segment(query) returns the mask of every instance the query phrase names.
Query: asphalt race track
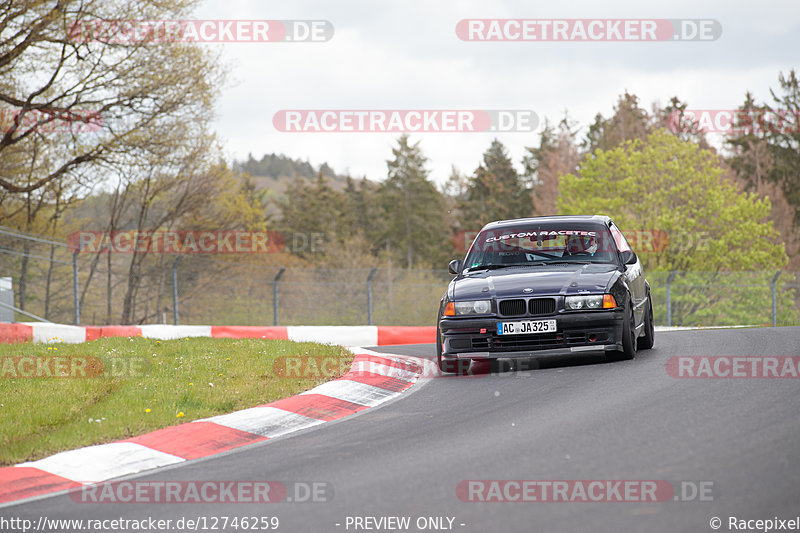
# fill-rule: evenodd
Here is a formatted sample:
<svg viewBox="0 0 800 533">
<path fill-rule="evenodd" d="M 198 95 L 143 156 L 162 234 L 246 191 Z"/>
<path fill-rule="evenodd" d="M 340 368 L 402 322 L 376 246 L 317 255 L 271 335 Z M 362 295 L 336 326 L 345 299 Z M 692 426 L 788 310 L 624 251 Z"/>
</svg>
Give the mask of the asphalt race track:
<svg viewBox="0 0 800 533">
<path fill-rule="evenodd" d="M 603 358 L 581 357 L 530 361 L 533 371 L 506 371 L 466 378 L 448 377 L 431 379 L 391 402 L 355 416 L 225 454 L 130 478 L 138 481 L 275 480 L 290 486 L 294 482 L 324 482 L 331 497 L 327 502 L 252 504 L 83 504 L 63 494 L 0 509 L 0 517 L 46 518 L 170 518 L 278 516 L 280 532 L 395 531 L 527 532 L 694 532 L 713 531 L 709 521 L 715 516 L 722 520 L 720 531 L 729 531 L 728 519 L 795 519 L 800 513 L 800 379 L 783 378 L 685 379 L 668 376 L 665 363 L 672 356 L 800 356 L 800 327 L 773 328 L 658 332 L 655 349 L 639 353 L 634 361 L 607 363 Z M 455 490 L 463 480 L 666 480 L 676 489 L 675 497 L 655 502 L 464 502 Z M 391 529 L 366 521 L 356 530 L 353 517 L 396 517 L 411 517 L 409 529 Z M 431 357 L 435 352 L 432 345 L 386 347 L 380 351 Z M 421 517 L 454 517 L 452 527 L 417 529 L 416 520 Z"/>
</svg>

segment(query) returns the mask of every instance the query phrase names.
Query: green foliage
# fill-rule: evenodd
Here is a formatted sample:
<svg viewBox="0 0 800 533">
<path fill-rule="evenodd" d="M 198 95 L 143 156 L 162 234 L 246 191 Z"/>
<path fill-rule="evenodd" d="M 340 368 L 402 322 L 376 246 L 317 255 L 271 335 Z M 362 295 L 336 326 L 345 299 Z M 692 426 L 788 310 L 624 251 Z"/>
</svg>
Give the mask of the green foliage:
<svg viewBox="0 0 800 533">
<path fill-rule="evenodd" d="M 649 118 L 647 112 L 639 106 L 638 97 L 626 91 L 618 100 L 614 108 L 614 114 L 608 119 L 603 118 L 601 114 L 597 114 L 593 123 L 589 128 L 587 135 L 583 142 L 584 147 L 589 154 L 598 149 L 608 150 L 617 146 L 626 140 L 641 139 L 645 138 L 650 131 Z"/>
<path fill-rule="evenodd" d="M 462 227 L 470 229 L 479 229 L 489 221 L 527 217 L 531 215 L 533 210 L 530 191 L 514 167 L 503 144 L 495 139 L 484 154 L 482 162 L 475 171 L 469 182 L 465 200 L 461 204 L 460 209 L 462 213 Z"/>
<path fill-rule="evenodd" d="M 724 171 L 713 154 L 665 132 L 656 131 L 644 140 L 629 141 L 610 151 L 599 150 L 582 164 L 578 175 L 566 175 L 561 178 L 558 204 L 561 214 L 608 214 L 624 230 L 664 231 L 668 239 L 667 247 L 638 251 L 653 288 L 656 320 L 664 324 L 665 282 L 669 271 L 681 271 L 675 282 L 672 298 L 673 324 L 694 325 L 760 324 L 768 322 L 771 306 L 769 282 L 773 274 L 787 263 L 787 256 L 775 230 L 769 221 L 770 203 L 768 199 L 741 192 L 731 183 L 722 179 Z M 791 309 L 792 291 L 786 291 L 781 301 L 783 309 Z M 757 275 L 739 275 L 744 271 L 758 271 Z"/>
<path fill-rule="evenodd" d="M 734 272 L 677 272 L 671 284 L 672 326 L 772 325 L 772 310 L 771 283 L 776 271 Z M 794 302 L 797 286 L 791 273 L 782 273 L 776 286 L 777 325 L 797 324 L 800 316 Z M 653 300 L 655 323 L 661 325 L 666 324 L 666 283 L 670 273 L 648 271 L 647 275 Z"/>
<path fill-rule="evenodd" d="M 446 261 L 448 255 L 443 247 L 448 243 L 451 230 L 446 214 L 445 206 L 442 195 L 428 178 L 430 173 L 426 168 L 427 159 L 419 147 L 419 142 L 410 145 L 408 135 L 403 135 L 398 140 L 398 146 L 392 149 L 394 159 L 388 161 L 388 176 L 376 192 L 383 211 L 383 220 L 385 224 L 380 240 L 386 243 L 387 249 L 394 250 L 408 268 L 418 265 L 431 267 Z"/>
<path fill-rule="evenodd" d="M 771 90 L 774 102 L 773 106 L 766 106 L 774 113 L 783 113 L 783 123 L 770 125 L 768 136 L 770 153 L 774 163 L 769 175 L 773 181 L 782 185 L 787 199 L 795 210 L 795 224 L 800 226 L 800 81 L 794 69 L 787 76 L 779 75 L 779 81 L 784 95 L 780 96 Z"/>
<path fill-rule="evenodd" d="M 273 154 L 264 154 L 260 160 L 253 158 L 252 154 L 248 154 L 247 160 L 234 164 L 236 169 L 254 176 L 263 176 L 275 179 L 286 178 L 296 179 L 301 178 L 312 180 L 320 175 L 328 179 L 341 179 L 325 162 L 316 169 L 307 161 L 296 160 L 282 154 Z"/>
<path fill-rule="evenodd" d="M 641 253 L 645 268 L 652 270 L 700 271 L 778 269 L 787 263 L 786 254 L 771 223 L 766 220 L 770 212 L 769 199 L 741 192 L 732 184 L 722 179 L 723 171 L 717 158 L 711 153 L 659 130 L 648 136 L 646 140 L 629 141 L 610 151 L 599 150 L 582 164 L 578 175 L 567 174 L 561 178 L 558 206 L 561 214 L 584 214 L 601 213 L 610 215 L 623 230 L 658 230 L 666 232 L 669 242 L 667 249 Z"/>
</svg>

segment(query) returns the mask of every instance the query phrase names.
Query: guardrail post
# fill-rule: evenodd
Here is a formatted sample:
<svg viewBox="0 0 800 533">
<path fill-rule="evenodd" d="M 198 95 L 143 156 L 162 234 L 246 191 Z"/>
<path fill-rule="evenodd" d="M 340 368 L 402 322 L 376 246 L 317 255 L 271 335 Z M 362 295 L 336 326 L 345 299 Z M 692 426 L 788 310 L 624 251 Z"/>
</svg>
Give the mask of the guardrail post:
<svg viewBox="0 0 800 533">
<path fill-rule="evenodd" d="M 79 294 L 78 271 L 78 264 L 77 260 L 78 256 L 78 252 L 77 251 L 73 253 L 72 263 L 73 271 L 73 287 L 74 309 L 74 324 L 79 326 L 80 322 L 80 307 Z"/>
<path fill-rule="evenodd" d="M 671 297 L 671 285 L 676 275 L 676 271 L 671 271 L 667 279 L 666 286 L 666 301 L 667 327 L 671 327 L 672 323 Z"/>
<path fill-rule="evenodd" d="M 367 278 L 366 285 L 367 283 L 367 303 L 368 321 L 368 325 L 372 325 L 373 321 L 372 296 L 372 281 L 373 277 L 377 271 L 377 268 L 372 268 Z"/>
<path fill-rule="evenodd" d="M 273 308 L 274 326 L 278 326 L 278 283 L 286 268 L 281 268 L 278 273 L 275 277 L 273 281 Z"/>
<path fill-rule="evenodd" d="M 780 269 L 775 275 L 772 280 L 771 285 L 772 307 L 772 324 L 774 328 L 777 324 L 776 301 L 776 284 L 777 280 L 781 273 Z"/>
<path fill-rule="evenodd" d="M 172 265 L 172 277 L 173 299 L 173 321 L 174 325 L 178 325 L 179 308 L 178 297 L 178 285 L 177 274 L 178 266 L 183 256 L 179 255 Z"/>
</svg>

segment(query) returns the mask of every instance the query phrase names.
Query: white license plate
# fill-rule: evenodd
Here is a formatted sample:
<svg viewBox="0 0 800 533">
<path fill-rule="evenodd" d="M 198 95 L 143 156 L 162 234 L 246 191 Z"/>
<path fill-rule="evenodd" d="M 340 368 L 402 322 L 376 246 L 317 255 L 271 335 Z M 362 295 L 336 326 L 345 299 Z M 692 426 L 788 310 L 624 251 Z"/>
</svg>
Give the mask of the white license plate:
<svg viewBox="0 0 800 533">
<path fill-rule="evenodd" d="M 529 334 L 556 332 L 556 320 L 538 320 L 530 321 L 508 322 L 501 322 L 497 323 L 497 335 Z"/>
</svg>

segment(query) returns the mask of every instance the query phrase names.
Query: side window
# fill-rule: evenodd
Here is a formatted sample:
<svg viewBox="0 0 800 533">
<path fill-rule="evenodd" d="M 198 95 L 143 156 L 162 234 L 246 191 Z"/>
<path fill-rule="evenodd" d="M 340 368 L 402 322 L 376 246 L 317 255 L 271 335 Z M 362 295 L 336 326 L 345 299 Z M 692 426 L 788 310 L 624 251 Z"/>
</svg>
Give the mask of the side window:
<svg viewBox="0 0 800 533">
<path fill-rule="evenodd" d="M 621 231 L 617 228 L 615 224 L 611 223 L 610 230 L 619 253 L 631 249 L 624 236 Z"/>
</svg>

